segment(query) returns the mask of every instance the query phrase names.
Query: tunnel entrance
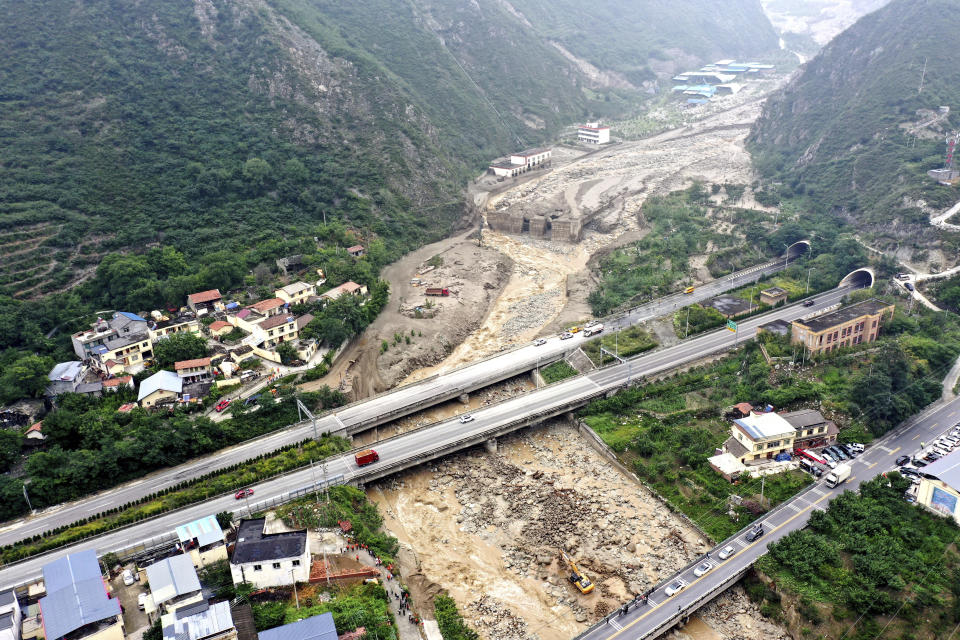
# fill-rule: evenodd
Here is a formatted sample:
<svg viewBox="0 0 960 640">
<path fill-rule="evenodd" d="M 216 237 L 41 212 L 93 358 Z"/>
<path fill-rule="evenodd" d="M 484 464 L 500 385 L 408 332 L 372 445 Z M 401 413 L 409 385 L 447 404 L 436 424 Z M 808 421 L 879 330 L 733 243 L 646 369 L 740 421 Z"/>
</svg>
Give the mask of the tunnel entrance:
<svg viewBox="0 0 960 640">
<path fill-rule="evenodd" d="M 794 243 L 787 248 L 786 254 L 786 258 L 791 261 L 796 259 L 810 251 L 811 245 L 808 240 L 801 240 Z"/>
<path fill-rule="evenodd" d="M 854 288 L 868 288 L 873 286 L 875 281 L 875 274 L 871 268 L 861 268 L 851 272 L 840 281 L 839 286 L 842 287 L 846 286 Z"/>
</svg>

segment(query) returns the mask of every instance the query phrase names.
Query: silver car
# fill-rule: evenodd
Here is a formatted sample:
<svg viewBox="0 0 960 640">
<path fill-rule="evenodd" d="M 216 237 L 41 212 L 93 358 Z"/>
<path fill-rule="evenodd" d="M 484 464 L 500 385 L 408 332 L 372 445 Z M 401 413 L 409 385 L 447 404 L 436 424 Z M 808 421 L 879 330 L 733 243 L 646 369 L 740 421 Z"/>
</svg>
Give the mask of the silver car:
<svg viewBox="0 0 960 640">
<path fill-rule="evenodd" d="M 718 558 L 721 560 L 725 560 L 735 554 L 735 550 L 733 546 L 729 545 L 723 549 L 718 553 Z"/>
<path fill-rule="evenodd" d="M 563 340 L 569 339 L 574 337 L 574 334 L 570 332 L 564 332 L 560 335 L 560 339 Z"/>
<path fill-rule="evenodd" d="M 700 577 L 704 575 L 708 572 L 713 568 L 712 564 L 708 562 L 703 562 L 694 569 L 694 574 L 696 577 Z"/>
</svg>

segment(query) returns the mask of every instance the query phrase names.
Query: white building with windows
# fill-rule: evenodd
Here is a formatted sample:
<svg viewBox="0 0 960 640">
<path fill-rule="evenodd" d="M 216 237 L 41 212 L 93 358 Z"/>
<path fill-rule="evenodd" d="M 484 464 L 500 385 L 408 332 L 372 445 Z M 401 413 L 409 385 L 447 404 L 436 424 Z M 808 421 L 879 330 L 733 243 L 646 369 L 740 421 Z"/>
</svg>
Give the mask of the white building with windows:
<svg viewBox="0 0 960 640">
<path fill-rule="evenodd" d="M 278 533 L 268 533 L 264 532 L 265 518 L 242 520 L 238 527 L 236 543 L 230 562 L 231 571 L 234 584 L 248 582 L 258 588 L 266 588 L 308 581 L 310 569 L 310 557 L 306 530 Z"/>
<path fill-rule="evenodd" d="M 588 122 L 578 128 L 578 142 L 594 144 L 605 144 L 610 142 L 610 128 L 602 126 L 600 122 Z"/>
</svg>

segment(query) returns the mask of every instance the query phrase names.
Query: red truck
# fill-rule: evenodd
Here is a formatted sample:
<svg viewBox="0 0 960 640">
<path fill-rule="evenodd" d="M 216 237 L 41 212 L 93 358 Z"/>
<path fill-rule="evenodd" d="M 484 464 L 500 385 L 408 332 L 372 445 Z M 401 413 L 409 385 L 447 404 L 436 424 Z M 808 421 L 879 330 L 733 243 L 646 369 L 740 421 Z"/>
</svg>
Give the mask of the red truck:
<svg viewBox="0 0 960 640">
<path fill-rule="evenodd" d="M 371 449 L 360 451 L 355 454 L 355 458 L 357 465 L 361 467 L 379 461 L 379 455 L 375 450 Z"/>
<path fill-rule="evenodd" d="M 445 288 L 428 288 L 424 291 L 426 296 L 449 296 L 449 289 Z"/>
</svg>

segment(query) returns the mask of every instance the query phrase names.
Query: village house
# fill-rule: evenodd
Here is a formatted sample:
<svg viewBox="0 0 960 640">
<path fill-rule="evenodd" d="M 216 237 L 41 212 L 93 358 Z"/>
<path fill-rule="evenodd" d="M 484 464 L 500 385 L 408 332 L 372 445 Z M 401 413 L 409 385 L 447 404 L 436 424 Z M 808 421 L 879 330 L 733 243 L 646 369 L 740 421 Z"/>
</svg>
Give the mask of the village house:
<svg viewBox="0 0 960 640">
<path fill-rule="evenodd" d="M 109 320 L 99 319 L 92 325 L 91 329 L 73 334 L 71 338 L 75 353 L 84 361 L 88 361 L 97 369 L 105 373 L 117 374 L 117 369 L 135 374 L 144 368 L 144 361 L 153 358 L 152 343 L 147 320 L 133 313 L 121 311 L 114 313 Z"/>
<path fill-rule="evenodd" d="M 749 415 L 732 421 L 731 436 L 724 444 L 724 449 L 743 463 L 758 460 L 770 459 L 782 453 L 792 453 L 794 448 L 793 444 L 796 436 L 796 429 L 780 415 L 771 411 L 766 413 L 753 412 Z"/>
<path fill-rule="evenodd" d="M 64 393 L 71 393 L 76 392 L 77 388 L 82 382 L 87 369 L 82 362 L 78 361 L 61 362 L 54 366 L 47 376 L 50 382 L 44 394 L 51 397 L 60 395 Z"/>
<path fill-rule="evenodd" d="M 351 280 L 327 291 L 320 296 L 321 300 L 327 302 L 335 300 L 344 295 L 353 295 L 359 297 L 365 297 L 367 294 L 367 287 L 356 283 Z"/>
<path fill-rule="evenodd" d="M 220 320 L 218 320 L 209 325 L 208 329 L 211 335 L 215 337 L 221 337 L 230 333 L 234 329 L 233 325 L 228 322 Z"/>
<path fill-rule="evenodd" d="M 125 640 L 120 602 L 111 596 L 102 575 L 95 551 L 91 549 L 70 554 L 45 565 L 42 570 L 44 587 L 47 594 L 39 600 L 44 636 L 47 640 L 86 640 Z"/>
<path fill-rule="evenodd" d="M 180 376 L 173 372 L 161 370 L 141 382 L 138 397 L 138 402 L 142 408 L 147 409 L 158 405 L 175 403 L 180 397 L 183 387 L 183 381 Z"/>
<path fill-rule="evenodd" d="M 212 379 L 212 366 L 210 357 L 174 362 L 174 368 L 177 374 L 183 381 L 184 385 L 194 384 Z"/>
<path fill-rule="evenodd" d="M 354 245 L 346 249 L 346 252 L 353 257 L 357 258 L 362 257 L 365 253 L 365 248 L 361 245 Z"/>
<path fill-rule="evenodd" d="M 835 311 L 793 321 L 791 343 L 804 345 L 812 355 L 827 353 L 836 349 L 873 341 L 878 337 L 884 316 L 892 317 L 896 306 L 881 301 L 874 298 L 841 308 Z"/>
<path fill-rule="evenodd" d="M 299 620 L 288 624 L 262 631 L 257 634 L 257 640 L 337 640 L 338 636 L 332 612 L 326 612 L 321 614 Z M 340 640 L 346 640 L 349 633 L 339 636 Z M 361 633 L 357 635 L 357 640 L 365 634 Z"/>
<path fill-rule="evenodd" d="M 129 375 L 104 380 L 101 384 L 104 391 L 116 391 L 122 388 L 134 389 L 135 385 L 133 377 Z"/>
<path fill-rule="evenodd" d="M 160 338 L 178 333 L 188 332 L 199 336 L 201 330 L 199 321 L 194 313 L 189 311 L 174 313 L 162 313 L 157 310 L 153 310 L 150 315 L 150 319 L 148 322 L 148 330 L 150 338 L 155 341 Z"/>
<path fill-rule="evenodd" d="M 30 426 L 25 433 L 25 444 L 31 446 L 39 446 L 47 438 L 42 432 L 42 420 Z"/>
<path fill-rule="evenodd" d="M 827 419 L 818 411 L 811 409 L 805 409 L 781 414 L 781 417 L 793 426 L 796 431 L 794 447 L 803 449 L 827 446 L 835 443 L 839 430 L 835 423 Z"/>
<path fill-rule="evenodd" d="M 0 640 L 20 640 L 21 636 L 22 615 L 22 611 L 15 593 L 12 589 L 0 593 Z"/>
<path fill-rule="evenodd" d="M 247 306 L 247 308 L 253 311 L 262 318 L 270 317 L 284 312 L 291 302 L 280 297 L 270 298 L 271 299 L 262 300 Z"/>
<path fill-rule="evenodd" d="M 578 141 L 580 142 L 599 145 L 609 143 L 610 139 L 610 127 L 604 127 L 598 122 L 589 122 L 578 127 Z"/>
<path fill-rule="evenodd" d="M 316 295 L 316 291 L 314 285 L 300 281 L 282 287 L 274 292 L 276 297 L 291 305 L 303 304 L 311 297 Z"/>
<path fill-rule="evenodd" d="M 187 305 L 197 316 L 205 315 L 224 308 L 221 295 L 218 289 L 214 289 L 187 295 Z"/>
<path fill-rule="evenodd" d="M 175 529 L 179 542 L 180 549 L 189 557 L 195 567 L 203 567 L 221 560 L 227 560 L 228 556 L 224 533 L 214 515 L 207 516 L 179 526 Z"/>
<path fill-rule="evenodd" d="M 495 175 L 499 177 L 514 177 L 538 166 L 549 162 L 552 155 L 552 150 L 544 148 L 535 148 L 523 151 L 516 154 L 512 154 L 509 159 L 492 163 L 489 166 L 490 171 Z"/>
<path fill-rule="evenodd" d="M 234 584 L 249 582 L 257 588 L 266 588 L 293 584 L 293 582 L 305 582 L 309 580 L 310 558 L 306 530 L 269 534 L 265 532 L 266 519 L 262 518 L 240 521 L 237 532 L 235 547 L 229 563 Z"/>
<path fill-rule="evenodd" d="M 175 555 L 155 562 L 145 568 L 150 591 L 144 610 L 148 616 L 158 610 L 168 613 L 197 602 L 203 601 L 202 588 L 190 556 Z"/>
<path fill-rule="evenodd" d="M 192 604 L 161 616 L 161 627 L 164 640 L 234 640 L 238 634 L 232 616 L 229 601 L 222 601 L 211 605 L 205 601 Z"/>
</svg>

